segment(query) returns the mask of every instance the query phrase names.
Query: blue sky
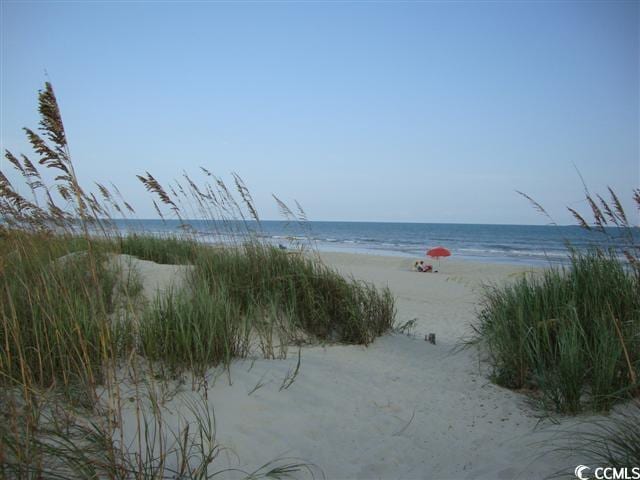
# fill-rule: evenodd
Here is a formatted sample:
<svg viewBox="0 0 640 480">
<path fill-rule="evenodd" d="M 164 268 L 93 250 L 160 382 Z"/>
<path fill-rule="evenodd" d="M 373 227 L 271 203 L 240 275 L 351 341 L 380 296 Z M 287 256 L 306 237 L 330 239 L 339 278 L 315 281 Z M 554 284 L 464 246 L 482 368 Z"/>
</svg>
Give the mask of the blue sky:
<svg viewBox="0 0 640 480">
<path fill-rule="evenodd" d="M 640 184 L 639 114 L 640 2 L 265 2 L 227 3 L 199 2 L 15 2 L 2 0 L 1 142 L 3 149 L 29 153 L 20 127 L 37 125 L 37 91 L 48 77 L 54 85 L 62 110 L 76 168 L 83 182 L 112 180 L 144 217 L 154 217 L 152 204 L 134 175 L 148 170 L 165 183 L 185 171 L 197 174 L 200 164 L 226 178 L 237 171 L 251 188 L 263 218 L 278 219 L 272 191 L 287 201 L 299 200 L 312 220 L 344 220 L 539 224 L 547 222 L 513 191 L 522 189 L 543 204 L 559 223 L 572 223 L 565 205 L 584 210 L 582 188 L 574 164 L 595 193 L 611 185 L 626 201 Z M 2 171 L 10 170 L 3 158 Z"/>
</svg>

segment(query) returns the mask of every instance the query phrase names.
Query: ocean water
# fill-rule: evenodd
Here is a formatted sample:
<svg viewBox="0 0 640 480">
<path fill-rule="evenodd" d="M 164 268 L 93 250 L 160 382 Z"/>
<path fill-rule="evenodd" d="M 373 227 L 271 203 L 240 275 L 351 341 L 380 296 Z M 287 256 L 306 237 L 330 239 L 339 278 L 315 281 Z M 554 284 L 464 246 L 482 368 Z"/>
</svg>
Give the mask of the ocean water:
<svg viewBox="0 0 640 480">
<path fill-rule="evenodd" d="M 592 245 L 609 246 L 622 245 L 621 232 L 609 228 L 608 235 L 583 229 L 577 226 L 546 226 L 512 225 L 400 223 L 356 222 L 307 222 L 303 223 L 279 221 L 246 222 L 230 222 L 226 223 L 189 220 L 187 229 L 200 241 L 207 243 L 242 241 L 248 230 L 268 242 L 292 248 L 301 245 L 312 246 L 322 251 L 361 253 L 383 255 L 394 255 L 417 259 L 424 258 L 427 250 L 436 246 L 444 246 L 452 252 L 452 258 L 467 259 L 477 261 L 538 265 L 567 262 L 568 257 L 567 244 L 579 249 L 585 249 Z M 144 232 L 156 235 L 178 234 L 183 230 L 177 220 L 117 220 L 118 227 L 124 232 Z M 640 241 L 640 231 L 635 228 L 634 237 Z"/>
</svg>

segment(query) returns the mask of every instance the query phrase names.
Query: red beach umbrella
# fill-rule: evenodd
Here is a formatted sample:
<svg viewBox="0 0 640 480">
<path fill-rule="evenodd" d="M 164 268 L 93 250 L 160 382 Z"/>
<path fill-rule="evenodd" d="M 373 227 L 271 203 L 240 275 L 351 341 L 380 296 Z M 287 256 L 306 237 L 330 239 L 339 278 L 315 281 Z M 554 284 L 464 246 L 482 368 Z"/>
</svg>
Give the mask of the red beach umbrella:
<svg viewBox="0 0 640 480">
<path fill-rule="evenodd" d="M 439 246 L 429 250 L 426 252 L 426 256 L 430 256 L 429 257 L 438 259 L 438 265 L 440 261 L 440 258 L 445 257 L 451 256 L 451 252 L 447 249 L 443 247 Z"/>
</svg>

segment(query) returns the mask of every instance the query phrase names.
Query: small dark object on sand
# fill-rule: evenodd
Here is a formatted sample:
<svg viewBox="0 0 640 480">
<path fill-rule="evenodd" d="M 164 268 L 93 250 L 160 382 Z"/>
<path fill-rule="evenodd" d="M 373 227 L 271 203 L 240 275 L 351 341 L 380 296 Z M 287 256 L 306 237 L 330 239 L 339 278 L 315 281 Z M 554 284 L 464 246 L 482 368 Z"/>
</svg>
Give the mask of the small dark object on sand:
<svg viewBox="0 0 640 480">
<path fill-rule="evenodd" d="M 278 248 L 281 250 L 287 250 L 287 247 L 286 246 L 282 244 L 278 244 Z"/>
<path fill-rule="evenodd" d="M 436 343 L 436 337 L 435 333 L 429 333 L 429 334 L 425 336 L 425 341 L 427 341 L 435 345 Z"/>
</svg>

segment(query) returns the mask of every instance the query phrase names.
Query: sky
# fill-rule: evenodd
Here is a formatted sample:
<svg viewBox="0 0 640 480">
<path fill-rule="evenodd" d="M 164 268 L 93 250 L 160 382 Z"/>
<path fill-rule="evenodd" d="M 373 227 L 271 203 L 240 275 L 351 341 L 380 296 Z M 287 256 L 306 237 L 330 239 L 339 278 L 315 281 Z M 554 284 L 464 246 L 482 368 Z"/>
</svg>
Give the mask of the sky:
<svg viewBox="0 0 640 480">
<path fill-rule="evenodd" d="M 263 219 L 280 219 L 272 192 L 287 202 L 299 201 L 311 220 L 523 224 L 548 224 L 515 190 L 524 191 L 544 206 L 558 224 L 573 223 L 566 205 L 587 213 L 579 172 L 592 192 L 604 194 L 609 185 L 619 194 L 630 213 L 632 190 L 640 186 L 640 1 L 381 2 L 200 2 L 1 1 L 1 146 L 14 152 L 32 155 L 21 127 L 37 127 L 37 92 L 48 79 L 53 84 L 62 112 L 76 170 L 82 183 L 114 181 L 142 218 L 156 217 L 150 198 L 134 175 L 149 171 L 164 184 L 186 172 L 198 178 L 200 165 L 227 179 L 236 171 L 248 185 Z M 2 158 L 1 170 L 8 174 L 11 166 Z"/>
</svg>

